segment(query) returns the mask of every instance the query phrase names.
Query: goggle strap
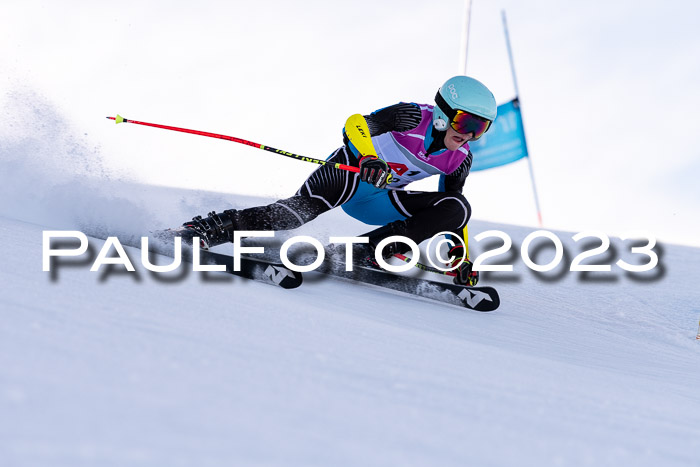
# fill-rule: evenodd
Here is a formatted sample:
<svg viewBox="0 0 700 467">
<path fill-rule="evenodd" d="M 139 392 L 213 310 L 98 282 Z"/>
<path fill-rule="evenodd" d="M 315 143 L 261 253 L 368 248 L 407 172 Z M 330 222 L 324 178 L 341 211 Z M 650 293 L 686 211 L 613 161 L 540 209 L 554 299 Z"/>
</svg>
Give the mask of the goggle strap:
<svg viewBox="0 0 700 467">
<path fill-rule="evenodd" d="M 457 111 L 451 108 L 441 95 L 439 89 L 436 95 L 435 100 L 438 107 L 445 113 L 448 118 L 448 125 L 452 121 L 457 114 Z"/>
</svg>

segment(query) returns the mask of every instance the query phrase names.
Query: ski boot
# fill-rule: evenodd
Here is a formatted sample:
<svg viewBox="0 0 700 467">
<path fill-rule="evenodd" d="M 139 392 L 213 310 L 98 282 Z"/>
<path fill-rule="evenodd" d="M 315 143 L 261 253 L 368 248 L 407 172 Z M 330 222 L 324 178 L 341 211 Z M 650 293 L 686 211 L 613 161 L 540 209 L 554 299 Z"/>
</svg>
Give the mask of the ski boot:
<svg viewBox="0 0 700 467">
<path fill-rule="evenodd" d="M 186 243 L 191 244 L 193 237 L 198 237 L 200 242 L 200 248 L 207 249 L 224 243 L 233 241 L 233 233 L 236 228 L 236 224 L 237 210 L 225 210 L 221 213 L 217 213 L 213 211 L 207 214 L 206 219 L 201 216 L 196 216 L 190 221 L 183 223 L 182 227 L 178 229 L 178 233 Z"/>
</svg>

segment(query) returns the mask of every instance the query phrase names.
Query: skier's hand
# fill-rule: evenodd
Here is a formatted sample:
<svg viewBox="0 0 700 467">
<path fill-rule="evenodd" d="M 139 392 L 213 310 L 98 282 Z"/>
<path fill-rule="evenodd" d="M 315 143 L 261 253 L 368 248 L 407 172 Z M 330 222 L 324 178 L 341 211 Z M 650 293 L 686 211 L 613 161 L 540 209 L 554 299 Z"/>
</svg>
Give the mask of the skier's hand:
<svg viewBox="0 0 700 467">
<path fill-rule="evenodd" d="M 374 155 L 364 156 L 359 160 L 360 179 L 365 182 L 369 183 L 380 189 L 385 188 L 391 180 L 391 169 L 385 161 Z"/>
<path fill-rule="evenodd" d="M 465 250 L 462 245 L 458 245 L 449 250 L 449 254 L 451 258 L 450 266 L 455 266 L 465 259 L 453 272 L 456 274 L 453 280 L 456 285 L 474 286 L 478 283 L 479 277 L 479 272 L 473 270 L 473 264 L 469 259 L 465 258 Z"/>
</svg>

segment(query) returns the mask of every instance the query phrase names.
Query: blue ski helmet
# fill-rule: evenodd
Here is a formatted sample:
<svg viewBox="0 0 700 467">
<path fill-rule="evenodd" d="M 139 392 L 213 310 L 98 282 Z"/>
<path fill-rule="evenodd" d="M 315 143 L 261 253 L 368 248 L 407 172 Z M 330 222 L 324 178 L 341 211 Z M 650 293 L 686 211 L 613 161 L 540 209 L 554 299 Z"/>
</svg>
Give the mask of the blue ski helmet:
<svg viewBox="0 0 700 467">
<path fill-rule="evenodd" d="M 491 123 L 495 120 L 497 113 L 497 106 L 494 96 L 486 86 L 476 79 L 466 76 L 455 76 L 446 81 L 438 91 L 435 98 L 436 105 L 433 110 L 433 126 L 440 131 L 445 131 L 451 124 L 456 131 L 465 132 L 464 130 L 473 131 L 477 139 L 490 128 Z M 456 118 L 467 117 L 459 130 L 454 123 Z M 471 127 L 467 119 L 472 116 L 477 116 Z M 466 116 L 461 113 L 466 112 L 471 115 Z"/>
</svg>

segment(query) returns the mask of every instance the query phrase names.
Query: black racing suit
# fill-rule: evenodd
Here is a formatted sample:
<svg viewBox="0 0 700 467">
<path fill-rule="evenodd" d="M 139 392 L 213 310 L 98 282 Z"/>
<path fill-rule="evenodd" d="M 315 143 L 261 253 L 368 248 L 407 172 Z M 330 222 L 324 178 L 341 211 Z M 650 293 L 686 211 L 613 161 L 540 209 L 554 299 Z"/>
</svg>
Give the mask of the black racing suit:
<svg viewBox="0 0 700 467">
<path fill-rule="evenodd" d="M 322 166 L 315 170 L 293 196 L 268 205 L 236 211 L 236 230 L 287 230 L 297 228 L 329 210 L 342 205 L 352 198 L 361 182 L 358 174 L 333 168 L 332 164 L 337 162 L 358 167 L 358 158 L 349 148 L 346 136 L 344 145 L 336 150 L 328 160 L 331 164 Z M 460 235 L 471 215 L 470 205 L 461 193 L 472 162 L 472 154 L 470 153 L 453 173 L 442 176 L 441 185 L 445 191 L 437 192 L 420 192 L 400 190 L 387 190 L 392 204 L 405 219 L 368 233 L 372 244 L 384 237 L 391 235 L 403 235 L 419 243 L 441 231 L 450 231 Z M 421 122 L 421 111 L 416 104 L 399 103 L 379 110 L 365 117 L 372 137 L 390 131 L 406 131 L 414 128 Z M 445 148 L 444 143 L 445 133 L 432 129 L 433 141 L 426 154 L 431 154 Z"/>
</svg>

